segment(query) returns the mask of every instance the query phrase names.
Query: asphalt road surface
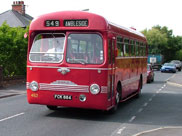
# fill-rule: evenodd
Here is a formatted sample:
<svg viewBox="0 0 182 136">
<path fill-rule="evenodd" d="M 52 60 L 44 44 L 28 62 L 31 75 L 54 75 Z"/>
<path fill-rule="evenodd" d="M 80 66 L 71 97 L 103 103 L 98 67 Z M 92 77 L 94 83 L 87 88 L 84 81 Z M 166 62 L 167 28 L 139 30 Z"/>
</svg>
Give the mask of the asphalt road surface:
<svg viewBox="0 0 182 136">
<path fill-rule="evenodd" d="M 175 74 L 155 72 L 155 78 L 153 83 L 147 84 L 143 87 L 142 92 L 142 96 L 138 99 L 134 98 L 126 102 L 120 104 L 118 111 L 114 114 L 110 115 L 104 112 L 95 110 L 91 110 L 68 108 L 62 108 L 57 111 L 53 111 L 49 110 L 44 106 L 40 105 L 31 105 L 27 103 L 26 97 L 26 93 L 22 93 L 22 92 L 17 95 L 0 99 L 0 136 L 157 136 L 176 136 L 181 135 L 182 131 L 182 86 L 177 83 L 173 84 L 170 82 L 166 82 L 172 80 L 178 81 L 182 79 L 182 72 L 178 72 Z M 24 92 L 27 90 L 23 90 Z"/>
</svg>

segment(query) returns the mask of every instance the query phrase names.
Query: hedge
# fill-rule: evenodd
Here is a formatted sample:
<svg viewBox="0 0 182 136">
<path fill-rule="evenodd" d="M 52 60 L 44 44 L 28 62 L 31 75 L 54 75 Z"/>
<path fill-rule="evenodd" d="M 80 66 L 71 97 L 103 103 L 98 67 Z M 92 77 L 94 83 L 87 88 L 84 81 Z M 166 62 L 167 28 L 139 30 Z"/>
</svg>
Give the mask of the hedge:
<svg viewBox="0 0 182 136">
<path fill-rule="evenodd" d="M 25 39 L 24 36 L 25 33 L 28 32 L 28 28 L 23 28 L 19 27 L 15 28 L 16 27 L 10 27 L 5 21 L 0 27 L 0 65 L 3 70 L 3 76 L 6 77 L 10 77 L 22 75 L 26 75 L 26 64 L 27 54 L 28 38 Z"/>
</svg>

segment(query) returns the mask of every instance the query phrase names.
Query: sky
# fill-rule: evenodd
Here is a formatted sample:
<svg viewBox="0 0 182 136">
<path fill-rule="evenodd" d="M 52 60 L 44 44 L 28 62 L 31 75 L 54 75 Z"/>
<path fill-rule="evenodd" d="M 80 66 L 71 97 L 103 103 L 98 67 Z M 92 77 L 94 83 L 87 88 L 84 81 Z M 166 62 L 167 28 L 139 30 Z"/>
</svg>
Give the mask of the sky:
<svg viewBox="0 0 182 136">
<path fill-rule="evenodd" d="M 43 14 L 59 11 L 72 10 L 80 10 L 89 9 L 89 12 L 95 13 L 100 15 L 104 17 L 109 21 L 122 26 L 127 27 L 133 27 L 137 29 L 137 31 L 141 31 L 145 29 L 151 29 L 153 26 L 158 25 L 162 26 L 167 26 L 169 30 L 173 30 L 173 34 L 176 36 L 178 35 L 182 36 L 182 26 L 181 28 L 182 22 L 182 0 L 24 0 L 26 7 L 26 13 L 33 17 L 37 17 Z M 1 0 L 0 9 L 0 14 L 8 10 L 12 9 L 12 5 L 14 0 Z"/>
</svg>

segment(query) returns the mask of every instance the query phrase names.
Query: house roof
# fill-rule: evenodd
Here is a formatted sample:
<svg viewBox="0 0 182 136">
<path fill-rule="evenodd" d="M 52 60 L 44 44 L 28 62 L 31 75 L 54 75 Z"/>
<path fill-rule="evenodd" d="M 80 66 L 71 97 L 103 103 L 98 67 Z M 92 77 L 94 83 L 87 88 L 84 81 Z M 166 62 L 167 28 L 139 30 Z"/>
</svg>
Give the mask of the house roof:
<svg viewBox="0 0 182 136">
<path fill-rule="evenodd" d="M 29 25 L 31 20 L 33 20 L 33 16 L 32 18 L 31 16 L 27 14 L 23 15 L 16 11 L 12 10 L 9 10 L 0 14 L 0 26 L 6 21 L 9 26 L 12 27 L 25 27 Z"/>
</svg>

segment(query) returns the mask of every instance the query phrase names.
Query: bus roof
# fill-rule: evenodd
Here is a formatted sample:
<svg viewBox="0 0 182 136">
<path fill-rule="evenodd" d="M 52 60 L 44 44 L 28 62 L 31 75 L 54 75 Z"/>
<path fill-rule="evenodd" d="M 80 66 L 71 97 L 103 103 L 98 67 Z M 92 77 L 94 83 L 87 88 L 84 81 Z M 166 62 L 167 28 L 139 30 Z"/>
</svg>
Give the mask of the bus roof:
<svg viewBox="0 0 182 136">
<path fill-rule="evenodd" d="M 143 34 L 132 29 L 117 25 L 108 21 L 103 17 L 99 15 L 93 13 L 82 11 L 59 11 L 61 12 L 56 12 L 43 15 L 38 17 L 33 20 L 30 26 L 30 30 L 54 30 L 52 31 L 59 30 L 87 30 L 96 30 L 103 31 L 112 30 L 113 27 L 119 31 L 122 30 L 128 33 L 130 33 L 138 36 L 144 38 L 144 36 Z M 77 19 L 78 21 L 87 20 L 88 25 L 86 26 L 80 26 L 76 27 L 72 25 L 73 26 L 66 26 L 64 22 L 65 20 L 68 21 L 72 21 L 73 24 Z M 59 26 L 54 27 L 54 26 L 47 27 L 45 24 L 46 21 L 56 21 L 58 20 L 59 22 Z"/>
</svg>

